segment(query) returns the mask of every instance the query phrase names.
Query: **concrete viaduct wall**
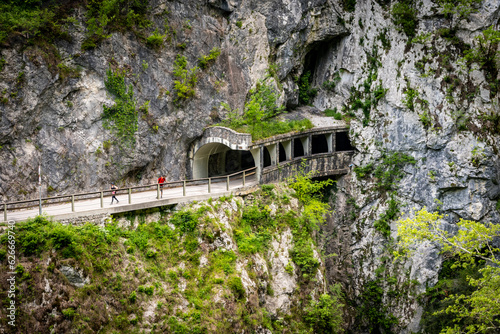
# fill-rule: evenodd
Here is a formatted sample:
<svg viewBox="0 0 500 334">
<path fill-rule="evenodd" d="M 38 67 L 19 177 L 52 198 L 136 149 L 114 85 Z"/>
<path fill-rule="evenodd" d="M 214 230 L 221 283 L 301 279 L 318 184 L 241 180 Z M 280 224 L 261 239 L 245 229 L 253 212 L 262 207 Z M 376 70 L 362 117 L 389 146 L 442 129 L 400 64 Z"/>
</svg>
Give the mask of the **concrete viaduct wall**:
<svg viewBox="0 0 500 334">
<path fill-rule="evenodd" d="M 221 158 L 211 159 L 224 163 L 224 159 L 231 150 L 251 152 L 257 171 L 257 176 L 260 183 L 277 182 L 289 177 L 300 165 L 304 160 L 307 164 L 305 171 L 314 170 L 318 171 L 317 176 L 344 174 L 348 172 L 354 150 L 349 141 L 347 134 L 347 128 L 343 126 L 316 128 L 300 132 L 288 133 L 257 141 L 252 143 L 251 135 L 238 133 L 230 129 L 222 127 L 212 127 L 207 129 L 202 137 L 193 144 L 189 154 L 189 165 L 191 169 L 190 178 L 203 178 L 208 176 L 210 156 L 217 155 Z"/>
<path fill-rule="evenodd" d="M 261 183 L 271 183 L 285 180 L 291 177 L 302 168 L 305 173 L 312 171 L 317 171 L 313 176 L 317 177 L 335 175 L 347 174 L 349 170 L 349 166 L 351 162 L 354 151 L 348 152 L 334 152 L 306 157 L 296 158 L 292 160 L 280 163 L 276 165 L 263 168 L 260 180 Z M 305 162 L 304 166 L 301 164 Z"/>
</svg>

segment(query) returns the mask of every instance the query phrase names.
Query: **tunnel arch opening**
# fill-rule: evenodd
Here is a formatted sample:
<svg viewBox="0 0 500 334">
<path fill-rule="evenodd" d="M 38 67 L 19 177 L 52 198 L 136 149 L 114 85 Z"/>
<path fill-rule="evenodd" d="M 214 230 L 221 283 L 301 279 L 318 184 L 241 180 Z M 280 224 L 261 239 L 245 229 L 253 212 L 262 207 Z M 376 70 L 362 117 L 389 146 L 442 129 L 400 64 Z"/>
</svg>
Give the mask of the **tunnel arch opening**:
<svg viewBox="0 0 500 334">
<path fill-rule="evenodd" d="M 193 179 L 197 179 L 210 177 L 221 176 L 238 172 L 256 166 L 254 153 L 246 150 L 234 150 L 224 144 L 215 142 L 205 144 L 196 151 L 193 158 Z"/>
</svg>

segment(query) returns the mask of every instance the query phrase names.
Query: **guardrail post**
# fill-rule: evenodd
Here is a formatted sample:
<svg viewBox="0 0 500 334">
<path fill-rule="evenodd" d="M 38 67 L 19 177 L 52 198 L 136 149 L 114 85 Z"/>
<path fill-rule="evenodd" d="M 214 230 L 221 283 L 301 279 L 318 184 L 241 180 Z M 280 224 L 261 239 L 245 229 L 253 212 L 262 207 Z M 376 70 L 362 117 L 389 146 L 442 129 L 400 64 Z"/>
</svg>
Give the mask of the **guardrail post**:
<svg viewBox="0 0 500 334">
<path fill-rule="evenodd" d="M 104 205 L 103 200 L 103 191 L 101 191 L 100 194 L 100 205 L 102 209 L 103 207 L 103 203 Z"/>
<path fill-rule="evenodd" d="M 4 203 L 4 221 L 7 221 L 7 205 L 8 204 Z"/>
<path fill-rule="evenodd" d="M 160 186 L 161 185 L 157 184 L 157 199 L 160 199 Z"/>
<path fill-rule="evenodd" d="M 131 188 L 128 188 L 128 203 L 131 204 Z"/>
<path fill-rule="evenodd" d="M 243 171 L 243 186 L 245 186 L 245 171 Z"/>
<path fill-rule="evenodd" d="M 208 193 L 211 193 L 211 178 L 208 178 Z"/>
<path fill-rule="evenodd" d="M 183 196 L 186 196 L 186 182 L 187 181 L 183 180 Z"/>
<path fill-rule="evenodd" d="M 226 190 L 229 191 L 229 175 L 227 176 L 226 185 Z"/>
<path fill-rule="evenodd" d="M 73 213 L 75 210 L 74 206 L 75 204 L 74 199 L 74 195 L 72 195 L 71 198 L 71 208 Z"/>
</svg>

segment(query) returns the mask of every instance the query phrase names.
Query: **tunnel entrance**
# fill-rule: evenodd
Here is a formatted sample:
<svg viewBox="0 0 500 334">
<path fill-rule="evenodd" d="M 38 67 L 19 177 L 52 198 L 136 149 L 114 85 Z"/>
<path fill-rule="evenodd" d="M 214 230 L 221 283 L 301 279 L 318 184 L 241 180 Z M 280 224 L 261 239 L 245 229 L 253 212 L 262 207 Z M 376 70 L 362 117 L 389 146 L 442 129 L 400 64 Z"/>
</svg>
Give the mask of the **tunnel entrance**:
<svg viewBox="0 0 500 334">
<path fill-rule="evenodd" d="M 198 149 L 194 155 L 193 162 L 193 178 L 197 179 L 209 177 L 220 176 L 235 173 L 250 168 L 255 167 L 255 162 L 253 154 L 249 151 L 241 150 L 233 150 L 221 143 L 208 143 Z"/>
</svg>

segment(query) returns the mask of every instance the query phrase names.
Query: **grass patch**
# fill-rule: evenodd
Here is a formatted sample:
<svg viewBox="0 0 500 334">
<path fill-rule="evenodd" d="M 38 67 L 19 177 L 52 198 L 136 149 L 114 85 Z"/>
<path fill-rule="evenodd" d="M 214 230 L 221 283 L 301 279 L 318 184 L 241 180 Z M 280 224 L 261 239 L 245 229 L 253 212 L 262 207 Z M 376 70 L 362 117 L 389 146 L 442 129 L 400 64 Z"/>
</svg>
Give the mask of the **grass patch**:
<svg viewBox="0 0 500 334">
<path fill-rule="evenodd" d="M 223 107 L 228 111 L 228 118 L 218 125 L 229 127 L 238 132 L 250 133 L 253 140 L 256 140 L 294 131 L 303 131 L 313 127 L 311 121 L 307 119 L 287 121 L 278 121 L 275 117 L 284 112 L 284 108 L 277 105 L 278 96 L 277 92 L 269 85 L 263 82 L 259 82 L 255 89 L 250 90 L 250 99 L 245 103 L 243 115 L 239 115 L 237 110 L 232 111 L 227 104 L 223 103 Z"/>
</svg>

